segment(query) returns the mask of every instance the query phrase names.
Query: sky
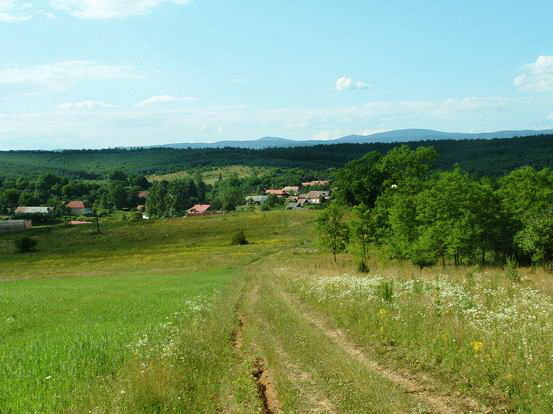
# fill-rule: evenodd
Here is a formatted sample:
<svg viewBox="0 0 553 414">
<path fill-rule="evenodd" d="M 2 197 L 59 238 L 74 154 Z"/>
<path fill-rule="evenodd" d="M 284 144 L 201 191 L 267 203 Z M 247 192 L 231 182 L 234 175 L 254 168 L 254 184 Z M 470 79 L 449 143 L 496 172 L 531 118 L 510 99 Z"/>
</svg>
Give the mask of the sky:
<svg viewBox="0 0 553 414">
<path fill-rule="evenodd" d="M 296 139 L 329 139 L 351 134 L 366 134 L 393 129 L 424 128 L 460 132 L 486 132 L 511 129 L 553 129 L 553 2 L 545 0 L 385 0 L 233 0 L 0 0 L 0 150 L 22 149 L 97 148 L 227 140 L 245 140 L 274 136 Z"/>
</svg>

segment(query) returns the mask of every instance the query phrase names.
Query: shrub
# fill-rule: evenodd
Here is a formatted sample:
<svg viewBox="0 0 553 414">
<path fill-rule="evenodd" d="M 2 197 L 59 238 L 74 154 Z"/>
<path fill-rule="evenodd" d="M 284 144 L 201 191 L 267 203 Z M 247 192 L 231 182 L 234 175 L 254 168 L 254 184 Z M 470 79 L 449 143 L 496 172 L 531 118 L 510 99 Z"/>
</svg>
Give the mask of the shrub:
<svg viewBox="0 0 553 414">
<path fill-rule="evenodd" d="M 369 273 L 370 270 L 368 265 L 365 260 L 361 260 L 358 264 L 357 269 L 360 273 Z"/>
<path fill-rule="evenodd" d="M 507 258 L 507 261 L 505 267 L 505 273 L 508 278 L 513 282 L 516 283 L 520 283 L 521 281 L 521 277 L 518 268 L 518 263 L 515 259 L 509 258 Z"/>
<path fill-rule="evenodd" d="M 235 233 L 232 239 L 232 245 L 244 245 L 249 244 L 249 241 L 247 240 L 243 230 L 239 230 L 239 231 Z"/>
<path fill-rule="evenodd" d="M 384 301 L 388 302 L 392 302 L 393 298 L 393 283 L 390 281 L 384 281 L 379 285 L 377 290 L 379 295 Z"/>
<path fill-rule="evenodd" d="M 28 237 L 24 237 L 22 238 L 14 241 L 15 246 L 16 250 L 20 253 L 24 253 L 33 251 L 37 245 L 38 244 L 37 240 L 32 239 Z"/>
</svg>

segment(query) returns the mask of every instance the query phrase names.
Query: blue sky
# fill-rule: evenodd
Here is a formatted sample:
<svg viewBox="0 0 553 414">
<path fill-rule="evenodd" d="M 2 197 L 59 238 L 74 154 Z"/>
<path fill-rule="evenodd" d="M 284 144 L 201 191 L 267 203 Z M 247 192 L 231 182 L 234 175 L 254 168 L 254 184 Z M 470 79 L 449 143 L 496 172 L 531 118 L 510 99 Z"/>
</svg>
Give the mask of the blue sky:
<svg viewBox="0 0 553 414">
<path fill-rule="evenodd" d="M 253 139 L 265 136 L 278 136 L 300 139 L 323 139 L 402 128 L 429 128 L 449 131 L 480 132 L 506 129 L 553 129 L 553 3 L 541 0 L 493 1 L 426 1 L 216 0 L 56 0 L 32 1 L 0 0 L 0 149 L 92 148 L 186 142 L 210 142 L 222 139 Z"/>
</svg>

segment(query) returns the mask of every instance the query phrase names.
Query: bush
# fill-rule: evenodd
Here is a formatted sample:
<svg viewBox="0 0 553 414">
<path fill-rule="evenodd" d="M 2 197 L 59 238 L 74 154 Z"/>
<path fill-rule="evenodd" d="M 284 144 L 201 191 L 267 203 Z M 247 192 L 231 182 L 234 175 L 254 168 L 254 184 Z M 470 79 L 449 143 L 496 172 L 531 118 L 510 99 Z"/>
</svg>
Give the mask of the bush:
<svg viewBox="0 0 553 414">
<path fill-rule="evenodd" d="M 243 230 L 240 230 L 234 234 L 232 241 L 232 245 L 244 245 L 249 244 L 248 240 L 247 240 Z"/>
<path fill-rule="evenodd" d="M 361 260 L 358 264 L 357 269 L 360 273 L 369 273 L 370 270 L 368 265 L 365 260 Z"/>
<path fill-rule="evenodd" d="M 24 253 L 33 251 L 37 245 L 38 243 L 37 241 L 28 237 L 24 237 L 22 238 L 14 241 L 15 246 L 16 250 L 20 253 Z"/>
<path fill-rule="evenodd" d="M 507 258 L 507 261 L 505 267 L 505 273 L 508 278 L 513 282 L 516 283 L 520 283 L 521 281 L 521 276 L 518 269 L 518 263 L 516 260 L 511 258 Z"/>
<path fill-rule="evenodd" d="M 394 293 L 393 292 L 393 283 L 390 281 L 385 280 L 380 285 L 379 283 L 377 290 L 379 295 L 384 301 L 388 302 L 392 302 Z"/>
</svg>

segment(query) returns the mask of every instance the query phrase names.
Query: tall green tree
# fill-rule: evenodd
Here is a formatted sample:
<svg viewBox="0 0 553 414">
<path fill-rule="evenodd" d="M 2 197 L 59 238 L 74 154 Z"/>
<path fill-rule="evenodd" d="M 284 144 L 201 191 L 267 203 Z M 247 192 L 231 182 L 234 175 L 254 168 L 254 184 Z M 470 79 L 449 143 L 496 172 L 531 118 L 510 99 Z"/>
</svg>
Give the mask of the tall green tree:
<svg viewBox="0 0 553 414">
<path fill-rule="evenodd" d="M 374 224 L 371 217 L 371 211 L 365 204 L 361 204 L 353 208 L 354 218 L 351 223 L 352 231 L 352 235 L 361 247 L 362 262 L 366 262 L 368 258 L 368 250 L 369 246 L 375 239 L 375 235 Z"/>
<path fill-rule="evenodd" d="M 336 255 L 345 250 L 349 242 L 349 228 L 343 218 L 343 212 L 334 202 L 319 214 L 316 220 L 318 230 L 321 244 L 326 248 L 332 252 L 335 263 L 337 261 Z"/>
</svg>

